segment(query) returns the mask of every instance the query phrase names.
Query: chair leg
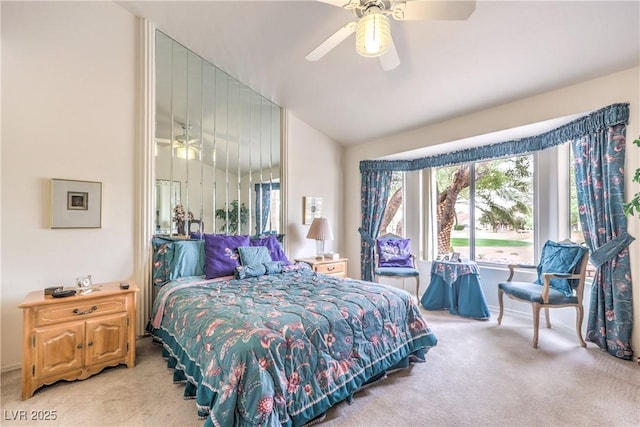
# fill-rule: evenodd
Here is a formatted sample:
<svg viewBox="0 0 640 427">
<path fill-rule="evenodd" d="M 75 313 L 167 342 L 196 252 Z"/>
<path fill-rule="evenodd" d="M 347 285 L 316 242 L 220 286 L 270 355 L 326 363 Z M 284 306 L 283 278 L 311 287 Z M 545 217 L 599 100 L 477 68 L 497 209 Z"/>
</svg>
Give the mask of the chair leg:
<svg viewBox="0 0 640 427">
<path fill-rule="evenodd" d="M 578 337 L 580 343 L 582 347 L 586 347 L 586 344 L 582 336 L 582 332 L 583 312 L 583 306 L 581 305 L 577 305 L 576 308 L 577 313 L 576 314 L 576 330 Z"/>
<path fill-rule="evenodd" d="M 499 315 L 497 321 L 498 325 L 501 325 L 501 323 L 503 315 L 503 296 L 504 292 L 502 289 L 498 289 L 499 312 Z"/>
<path fill-rule="evenodd" d="M 551 326 L 549 312 L 549 308 L 547 307 L 545 307 L 545 311 L 546 325 L 548 329 L 551 329 Z"/>
<path fill-rule="evenodd" d="M 539 316 L 541 307 L 538 303 L 534 303 L 532 304 L 533 314 L 534 331 L 533 342 L 533 348 L 537 348 L 538 340 L 539 320 Z"/>
</svg>

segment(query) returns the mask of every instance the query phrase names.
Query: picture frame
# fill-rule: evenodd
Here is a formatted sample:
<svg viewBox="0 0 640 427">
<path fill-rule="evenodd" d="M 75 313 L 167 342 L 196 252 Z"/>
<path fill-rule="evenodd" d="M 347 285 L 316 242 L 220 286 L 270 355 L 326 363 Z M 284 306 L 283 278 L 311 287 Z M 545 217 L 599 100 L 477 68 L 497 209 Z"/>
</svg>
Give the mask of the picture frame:
<svg viewBox="0 0 640 427">
<path fill-rule="evenodd" d="M 50 226 L 52 229 L 67 228 L 101 228 L 102 200 L 102 183 L 100 182 L 58 179 L 54 178 L 51 181 L 51 222 Z"/>
<path fill-rule="evenodd" d="M 459 262 L 460 260 L 460 253 L 454 252 L 451 254 L 450 261 L 453 262 Z"/>
<path fill-rule="evenodd" d="M 308 225 L 312 223 L 314 218 L 322 216 L 322 198 L 318 197 L 313 197 L 305 196 L 303 199 L 303 224 Z"/>
</svg>

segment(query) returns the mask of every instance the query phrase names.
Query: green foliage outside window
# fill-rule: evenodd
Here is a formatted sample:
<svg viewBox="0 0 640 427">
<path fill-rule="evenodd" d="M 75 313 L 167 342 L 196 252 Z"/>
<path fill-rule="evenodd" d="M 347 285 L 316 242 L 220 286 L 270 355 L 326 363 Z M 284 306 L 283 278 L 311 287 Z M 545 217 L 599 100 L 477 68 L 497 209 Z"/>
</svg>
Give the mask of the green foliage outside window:
<svg viewBox="0 0 640 427">
<path fill-rule="evenodd" d="M 629 202 L 624 205 L 624 210 L 626 215 L 630 216 L 634 216 L 634 210 L 640 217 L 640 192 L 636 192 L 633 198 Z M 633 182 L 640 183 L 640 167 L 635 172 L 634 176 L 632 180 Z M 640 138 L 633 140 L 633 142 L 636 146 L 640 147 Z"/>
</svg>

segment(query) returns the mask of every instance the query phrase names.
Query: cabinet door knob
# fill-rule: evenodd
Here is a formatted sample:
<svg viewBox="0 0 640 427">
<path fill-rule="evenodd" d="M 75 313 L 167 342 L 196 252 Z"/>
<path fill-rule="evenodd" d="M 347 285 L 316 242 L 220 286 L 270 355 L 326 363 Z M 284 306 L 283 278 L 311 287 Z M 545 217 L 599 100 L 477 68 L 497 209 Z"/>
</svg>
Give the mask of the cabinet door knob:
<svg viewBox="0 0 640 427">
<path fill-rule="evenodd" d="M 82 344 L 78 344 L 77 347 L 78 349 L 82 349 L 83 347 L 83 345 Z"/>
<path fill-rule="evenodd" d="M 90 347 L 93 345 L 93 341 L 92 343 L 91 341 L 86 344 Z"/>
</svg>

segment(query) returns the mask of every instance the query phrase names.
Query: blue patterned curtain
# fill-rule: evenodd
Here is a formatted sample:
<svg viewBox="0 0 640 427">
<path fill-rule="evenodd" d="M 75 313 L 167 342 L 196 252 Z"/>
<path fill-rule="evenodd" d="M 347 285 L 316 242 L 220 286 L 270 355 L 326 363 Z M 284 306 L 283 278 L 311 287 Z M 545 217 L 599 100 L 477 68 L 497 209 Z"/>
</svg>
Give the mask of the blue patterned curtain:
<svg viewBox="0 0 640 427">
<path fill-rule="evenodd" d="M 625 136 L 626 128 L 625 123 L 613 126 L 605 127 L 598 131 L 572 141 L 575 156 L 575 169 L 580 218 L 586 243 L 591 251 L 591 262 L 597 268 L 591 291 L 591 301 L 588 319 L 587 338 L 612 355 L 627 360 L 632 358 L 631 338 L 632 328 L 632 286 L 628 245 L 635 239 L 627 233 L 627 220 L 623 212 L 624 189 Z"/>
<path fill-rule="evenodd" d="M 393 172 L 391 171 L 363 171 L 361 175 L 361 226 L 358 231 L 361 233 L 361 276 L 363 280 L 369 281 L 373 281 L 374 257 L 375 239 L 378 237 L 382 220 L 386 206 Z"/>
<path fill-rule="evenodd" d="M 280 182 L 270 183 L 263 183 L 255 184 L 256 200 L 255 207 L 256 229 L 256 236 L 267 231 L 266 229 L 268 225 L 267 223 L 270 211 L 271 191 L 280 189 Z"/>
</svg>

